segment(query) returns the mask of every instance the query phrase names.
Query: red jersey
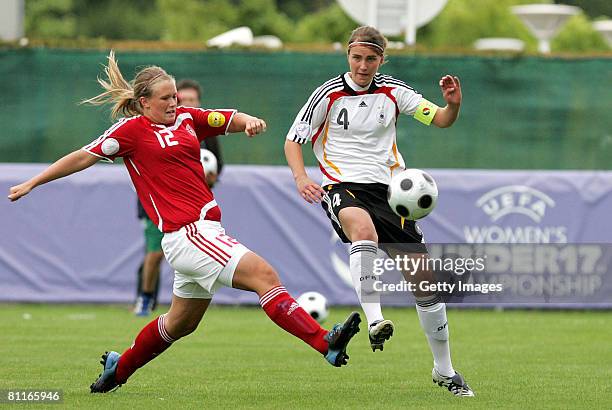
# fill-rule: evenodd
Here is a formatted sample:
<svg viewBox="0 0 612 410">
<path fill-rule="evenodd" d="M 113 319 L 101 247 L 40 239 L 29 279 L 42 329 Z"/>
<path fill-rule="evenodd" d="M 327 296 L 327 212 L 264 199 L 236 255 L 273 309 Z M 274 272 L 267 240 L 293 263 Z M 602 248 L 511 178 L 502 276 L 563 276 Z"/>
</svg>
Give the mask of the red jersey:
<svg viewBox="0 0 612 410">
<path fill-rule="evenodd" d="M 121 119 L 95 140 L 81 149 L 112 163 L 115 157 L 122 157 L 135 188 L 140 201 L 149 217 L 162 232 L 171 232 L 200 219 L 220 221 L 222 213 L 206 183 L 203 167 L 200 161 L 200 143 L 205 137 L 226 134 L 236 110 L 213 110 L 178 106 L 176 110 L 176 119 L 173 125 L 156 124 L 143 115 Z"/>
</svg>

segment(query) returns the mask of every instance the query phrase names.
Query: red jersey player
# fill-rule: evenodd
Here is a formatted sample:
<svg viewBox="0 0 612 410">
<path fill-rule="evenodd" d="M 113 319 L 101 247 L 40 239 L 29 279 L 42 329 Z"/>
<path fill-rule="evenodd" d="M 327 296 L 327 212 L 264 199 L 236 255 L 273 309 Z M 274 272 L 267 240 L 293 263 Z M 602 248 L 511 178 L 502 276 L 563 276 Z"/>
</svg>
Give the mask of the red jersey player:
<svg viewBox="0 0 612 410">
<path fill-rule="evenodd" d="M 200 322 L 216 290 L 224 285 L 256 292 L 267 315 L 280 327 L 299 338 L 324 355 L 328 362 L 337 367 L 347 363 L 346 348 L 350 340 L 359 330 L 360 314 L 353 312 L 343 324 L 337 324 L 330 332 L 324 329 L 298 305 L 281 284 L 277 273 L 265 260 L 225 233 L 221 223 L 221 211 L 205 181 L 204 171 L 200 161 L 200 140 L 210 136 L 243 131 L 250 137 L 265 131 L 266 123 L 261 119 L 233 110 L 210 110 L 177 106 L 175 79 L 159 67 L 151 66 L 140 70 L 130 84 L 124 79 L 111 51 L 105 71 L 109 81 L 99 80 L 106 92 L 84 102 L 95 104 L 113 103 L 112 117 L 124 116 L 98 138 L 81 149 L 68 154 L 28 181 L 10 188 L 9 200 L 16 201 L 37 186 L 82 170 L 101 160 L 110 161 L 117 157 L 123 158 L 140 200 L 150 218 L 164 234 L 162 245 L 165 257 L 175 270 L 172 304 L 169 311 L 155 319 L 142 329 L 131 346 L 121 354 L 110 351 L 102 356 L 103 372 L 91 386 L 91 393 L 112 391 L 124 383 L 135 371 L 163 352 L 176 340 L 193 332 Z"/>
</svg>

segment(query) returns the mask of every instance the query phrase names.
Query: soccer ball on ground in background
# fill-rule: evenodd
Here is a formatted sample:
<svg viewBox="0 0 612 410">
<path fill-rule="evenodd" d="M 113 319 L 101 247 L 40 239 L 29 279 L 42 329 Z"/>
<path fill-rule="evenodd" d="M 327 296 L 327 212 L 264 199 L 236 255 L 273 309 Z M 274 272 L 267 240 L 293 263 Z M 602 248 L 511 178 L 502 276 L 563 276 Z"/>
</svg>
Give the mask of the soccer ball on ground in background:
<svg viewBox="0 0 612 410">
<path fill-rule="evenodd" d="M 387 199 L 392 210 L 401 217 L 411 220 L 416 220 L 425 217 L 433 210 L 437 203 L 438 191 L 435 181 L 430 175 L 423 171 L 418 169 L 407 169 L 393 176 L 389 185 Z"/>
<path fill-rule="evenodd" d="M 329 310 L 327 304 L 327 300 L 321 293 L 310 291 L 312 292 L 307 292 L 299 296 L 296 301 L 302 308 L 314 318 L 317 322 L 322 323 L 326 320 L 329 315 Z"/>
</svg>

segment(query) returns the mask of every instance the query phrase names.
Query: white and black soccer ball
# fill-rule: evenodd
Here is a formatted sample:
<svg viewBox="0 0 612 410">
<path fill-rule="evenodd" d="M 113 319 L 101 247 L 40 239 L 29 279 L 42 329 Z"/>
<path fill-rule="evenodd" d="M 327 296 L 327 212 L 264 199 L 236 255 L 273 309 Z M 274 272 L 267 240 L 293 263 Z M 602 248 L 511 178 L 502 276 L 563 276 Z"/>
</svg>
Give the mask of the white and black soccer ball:
<svg viewBox="0 0 612 410">
<path fill-rule="evenodd" d="M 389 185 L 387 198 L 390 206 L 393 211 L 400 216 L 409 220 L 418 220 L 428 215 L 436 206 L 438 195 L 438 189 L 435 181 L 430 175 L 423 171 L 418 169 L 407 169 L 393 176 Z"/>
<path fill-rule="evenodd" d="M 304 310 L 314 318 L 317 322 L 322 323 L 326 320 L 329 315 L 329 310 L 326 298 L 321 294 L 317 292 L 312 291 L 306 292 L 299 296 L 296 301 Z"/>
<path fill-rule="evenodd" d="M 200 149 L 200 159 L 204 169 L 205 174 L 218 174 L 218 162 L 216 156 L 210 150 L 204 149 Z"/>
</svg>

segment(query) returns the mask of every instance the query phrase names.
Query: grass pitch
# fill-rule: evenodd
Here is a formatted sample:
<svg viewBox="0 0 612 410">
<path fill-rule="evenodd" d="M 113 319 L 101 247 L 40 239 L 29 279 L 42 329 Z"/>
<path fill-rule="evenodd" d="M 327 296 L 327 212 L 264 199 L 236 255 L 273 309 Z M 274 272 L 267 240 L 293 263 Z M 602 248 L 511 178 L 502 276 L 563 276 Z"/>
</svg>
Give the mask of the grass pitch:
<svg viewBox="0 0 612 410">
<path fill-rule="evenodd" d="M 454 367 L 463 373 L 476 395 L 473 399 L 457 398 L 431 382 L 432 359 L 414 309 L 385 309 L 385 316 L 396 323 L 396 333 L 382 352 L 371 353 L 364 325 L 347 350 L 351 358 L 347 367 L 333 368 L 314 350 L 276 327 L 259 308 L 212 306 L 196 333 L 181 340 L 159 357 L 141 369 L 118 392 L 102 395 L 90 395 L 89 386 L 100 372 L 99 355 L 106 350 L 123 351 L 149 319 L 135 318 L 125 306 L 23 304 L 19 305 L 0 305 L 0 389 L 63 389 L 64 401 L 57 407 L 80 408 L 207 408 L 315 409 L 416 408 L 538 408 L 609 408 L 612 404 L 612 334 L 609 326 L 612 315 L 608 312 L 569 312 L 448 310 Z M 343 320 L 350 311 L 345 308 L 334 308 L 326 325 Z M 40 405 L 19 404 L 19 408 L 40 408 Z"/>
</svg>

